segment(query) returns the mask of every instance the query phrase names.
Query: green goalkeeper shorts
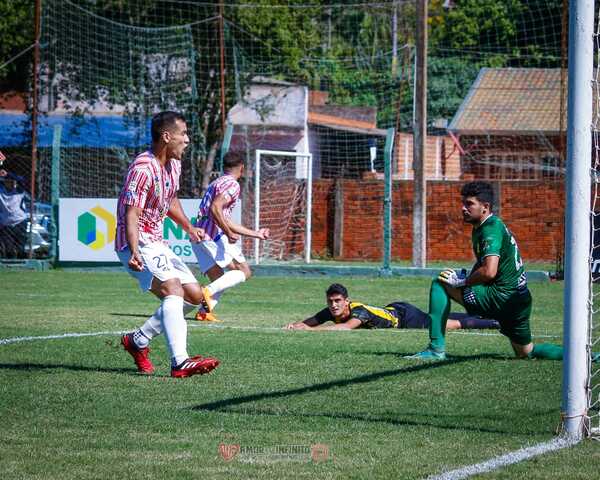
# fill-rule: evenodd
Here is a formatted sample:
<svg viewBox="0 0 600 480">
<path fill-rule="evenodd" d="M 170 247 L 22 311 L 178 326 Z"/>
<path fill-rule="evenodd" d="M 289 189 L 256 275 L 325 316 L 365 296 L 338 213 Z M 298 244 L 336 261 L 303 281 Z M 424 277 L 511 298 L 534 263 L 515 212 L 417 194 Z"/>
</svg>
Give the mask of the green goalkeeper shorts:
<svg viewBox="0 0 600 480">
<path fill-rule="evenodd" d="M 528 345 L 532 340 L 530 325 L 530 318 L 532 306 L 532 298 L 528 289 L 517 291 L 507 299 L 502 301 L 498 301 L 497 296 L 493 294 L 489 287 L 485 285 L 477 285 L 470 287 L 463 288 L 463 299 L 465 308 L 469 314 L 478 315 L 488 318 L 495 318 L 500 324 L 500 332 L 507 337 L 513 342 L 519 345 Z"/>
</svg>

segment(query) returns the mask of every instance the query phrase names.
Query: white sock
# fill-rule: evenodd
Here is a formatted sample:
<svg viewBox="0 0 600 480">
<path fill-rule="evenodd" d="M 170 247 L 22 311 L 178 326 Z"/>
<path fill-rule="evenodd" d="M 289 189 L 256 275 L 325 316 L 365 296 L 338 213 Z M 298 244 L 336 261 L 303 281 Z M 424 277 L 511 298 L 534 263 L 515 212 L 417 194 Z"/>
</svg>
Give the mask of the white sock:
<svg viewBox="0 0 600 480">
<path fill-rule="evenodd" d="M 234 286 L 244 282 L 246 279 L 245 275 L 242 271 L 238 270 L 229 270 L 220 277 L 211 283 L 206 287 L 211 294 L 212 297 L 216 304 L 222 293 L 226 290 Z"/>
<path fill-rule="evenodd" d="M 162 313 L 162 325 L 171 357 L 171 362 L 172 366 L 178 365 L 188 358 L 187 348 L 187 325 L 183 313 L 183 308 L 184 302 L 183 298 L 175 295 L 167 295 L 163 300 L 161 305 Z"/>
<path fill-rule="evenodd" d="M 152 316 L 139 328 L 133 332 L 133 338 L 135 345 L 139 348 L 143 348 L 147 347 L 152 339 L 156 336 L 160 335 L 163 331 L 161 319 L 162 311 L 160 305 Z"/>
</svg>

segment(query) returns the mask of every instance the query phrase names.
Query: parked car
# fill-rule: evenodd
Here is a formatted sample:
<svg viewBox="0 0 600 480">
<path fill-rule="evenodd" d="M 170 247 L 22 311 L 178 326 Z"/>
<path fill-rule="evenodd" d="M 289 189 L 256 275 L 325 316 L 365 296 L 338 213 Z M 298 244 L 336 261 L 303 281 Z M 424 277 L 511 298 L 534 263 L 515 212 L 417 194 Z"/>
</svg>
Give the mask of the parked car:
<svg viewBox="0 0 600 480">
<path fill-rule="evenodd" d="M 40 202 L 35 202 L 35 206 L 33 218 L 33 228 L 31 228 L 31 223 L 28 219 L 26 226 L 25 240 L 21 251 L 16 251 L 18 242 L 12 241 L 8 238 L 4 238 L 0 235 L 0 258 L 29 258 L 29 251 L 33 251 L 32 258 L 44 258 L 48 257 L 50 253 L 51 242 L 52 214 L 51 216 L 52 209 L 51 205 Z M 25 203 L 26 211 L 29 215 L 29 203 L 27 197 Z M 30 243 L 30 234 L 32 235 Z"/>
</svg>

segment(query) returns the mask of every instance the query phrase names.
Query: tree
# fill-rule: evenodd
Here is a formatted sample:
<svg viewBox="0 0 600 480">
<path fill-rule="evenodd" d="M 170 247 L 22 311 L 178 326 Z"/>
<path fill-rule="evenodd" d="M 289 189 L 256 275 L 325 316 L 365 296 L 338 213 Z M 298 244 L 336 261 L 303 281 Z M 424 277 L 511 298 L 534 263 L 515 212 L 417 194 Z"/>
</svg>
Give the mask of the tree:
<svg viewBox="0 0 600 480">
<path fill-rule="evenodd" d="M 0 0 L 0 53 L 1 65 L 20 54 L 23 54 L 6 65 L 0 71 L 0 86 L 3 90 L 12 89 L 19 91 L 25 91 L 28 77 L 24 72 L 30 72 L 33 58 L 33 50 L 23 53 L 27 48 L 32 46 L 34 42 L 34 10 L 30 1 Z"/>
</svg>

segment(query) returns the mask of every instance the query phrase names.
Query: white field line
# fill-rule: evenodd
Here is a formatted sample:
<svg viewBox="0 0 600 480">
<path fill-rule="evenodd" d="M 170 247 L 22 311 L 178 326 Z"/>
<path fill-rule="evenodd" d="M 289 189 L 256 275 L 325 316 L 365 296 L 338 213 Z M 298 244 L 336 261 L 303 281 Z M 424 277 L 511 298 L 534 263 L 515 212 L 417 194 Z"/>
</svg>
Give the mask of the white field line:
<svg viewBox="0 0 600 480">
<path fill-rule="evenodd" d="M 0 339 L 0 345 L 5 345 L 15 343 L 27 342 L 32 341 L 43 340 L 62 339 L 69 338 L 88 337 L 92 336 L 115 335 L 119 335 L 127 332 L 93 332 L 91 333 L 68 333 L 51 335 L 43 336 L 31 336 L 13 337 L 2 339 Z"/>
<path fill-rule="evenodd" d="M 496 457 L 486 461 L 442 473 L 443 474 L 429 476 L 426 480 L 458 480 L 498 469 L 503 467 L 521 462 L 546 453 L 573 446 L 579 441 L 571 437 L 558 437 L 546 442 L 524 448 Z"/>
<path fill-rule="evenodd" d="M 99 336 L 122 335 L 128 331 L 100 331 L 102 332 L 70 333 L 57 334 L 42 336 L 30 336 L 12 337 L 0 339 L 0 345 L 5 345 L 9 344 L 43 340 L 48 340 L 87 337 Z M 208 324 L 188 323 L 189 327 L 194 328 L 228 329 L 243 330 L 272 331 L 279 331 L 283 332 L 287 331 L 281 327 L 249 326 L 230 325 L 222 324 Z M 477 336 L 502 336 L 501 333 L 468 331 L 462 331 L 460 332 L 453 332 L 453 334 Z M 419 329 L 401 329 L 402 334 L 414 333 L 423 334 L 423 330 Z M 560 338 L 560 335 L 534 335 L 535 338 Z"/>
</svg>

